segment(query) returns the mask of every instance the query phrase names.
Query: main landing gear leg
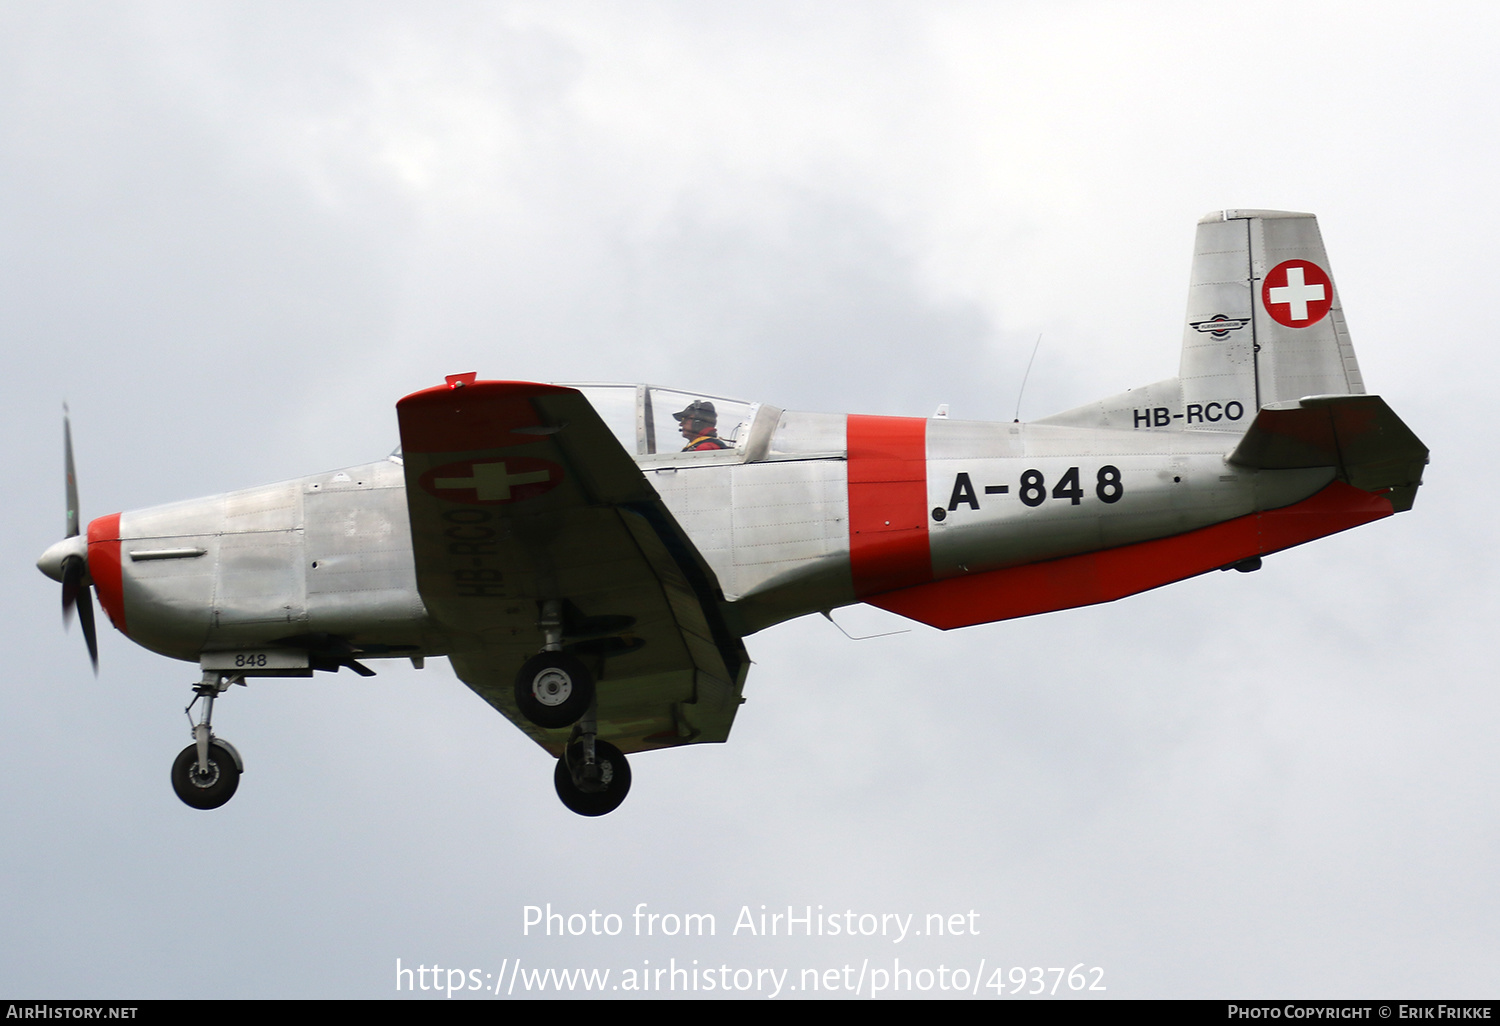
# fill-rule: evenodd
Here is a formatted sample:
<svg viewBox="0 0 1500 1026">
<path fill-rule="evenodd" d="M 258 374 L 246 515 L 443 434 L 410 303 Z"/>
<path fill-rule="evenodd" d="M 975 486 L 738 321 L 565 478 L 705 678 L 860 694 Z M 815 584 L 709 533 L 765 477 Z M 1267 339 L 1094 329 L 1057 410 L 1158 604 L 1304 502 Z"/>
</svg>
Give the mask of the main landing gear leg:
<svg viewBox="0 0 1500 1026">
<path fill-rule="evenodd" d="M 631 782 L 631 772 L 625 757 L 614 745 L 597 739 L 596 704 L 591 702 L 588 711 L 576 725 L 554 770 L 554 786 L 563 804 L 572 811 L 583 816 L 602 816 L 616 809 L 627 796 Z"/>
<path fill-rule="evenodd" d="M 593 678 L 581 661 L 562 650 L 563 630 L 561 600 L 543 601 L 538 625 L 543 634 L 544 643 L 541 652 L 526 661 L 518 672 L 514 687 L 514 697 L 520 712 L 531 722 L 546 729 L 560 729 L 575 723 L 591 709 L 596 691 Z"/>
<path fill-rule="evenodd" d="M 201 682 L 194 687 L 195 699 L 184 709 L 191 725 L 193 705 L 204 702 L 201 717 L 192 728 L 194 743 L 183 750 L 173 763 L 171 778 L 174 791 L 185 804 L 198 809 L 212 809 L 225 805 L 235 793 L 244 766 L 239 754 L 228 742 L 217 739 L 212 732 L 211 721 L 214 699 L 235 683 L 243 683 L 242 675 L 225 675 L 206 671 Z"/>
</svg>

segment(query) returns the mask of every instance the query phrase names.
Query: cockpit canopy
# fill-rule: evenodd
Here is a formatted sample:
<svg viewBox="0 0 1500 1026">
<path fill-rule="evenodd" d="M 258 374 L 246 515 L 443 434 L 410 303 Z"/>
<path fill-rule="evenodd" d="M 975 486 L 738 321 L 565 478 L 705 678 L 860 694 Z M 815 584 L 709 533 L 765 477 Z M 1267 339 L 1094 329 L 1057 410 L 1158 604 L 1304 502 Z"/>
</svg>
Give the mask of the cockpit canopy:
<svg viewBox="0 0 1500 1026">
<path fill-rule="evenodd" d="M 625 450 L 640 463 L 689 461 L 736 462 L 765 458 L 768 442 L 782 411 L 763 404 L 719 396 L 639 384 L 585 383 L 557 383 L 581 391 Z M 759 444 L 752 445 L 752 429 L 760 415 L 762 421 L 755 434 Z M 400 461 L 402 449 L 398 446 L 391 458 Z"/>
<path fill-rule="evenodd" d="M 642 385 L 566 383 L 582 392 L 628 453 L 638 457 L 671 454 L 706 456 L 731 450 L 743 453 L 755 416 L 761 404 L 707 394 Z"/>
</svg>

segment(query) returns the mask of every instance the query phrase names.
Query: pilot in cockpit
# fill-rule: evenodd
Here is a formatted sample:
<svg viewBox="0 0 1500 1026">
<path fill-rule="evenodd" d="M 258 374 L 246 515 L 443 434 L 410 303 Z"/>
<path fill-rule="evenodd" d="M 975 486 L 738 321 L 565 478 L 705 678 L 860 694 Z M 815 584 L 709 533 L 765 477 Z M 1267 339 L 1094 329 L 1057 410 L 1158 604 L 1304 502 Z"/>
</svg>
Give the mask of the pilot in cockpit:
<svg viewBox="0 0 1500 1026">
<path fill-rule="evenodd" d="M 696 452 L 717 450 L 730 448 L 730 444 L 717 436 L 717 414 L 712 401 L 698 400 L 691 403 L 683 410 L 672 415 L 679 422 L 681 435 L 689 442 L 683 448 L 683 452 Z"/>
</svg>

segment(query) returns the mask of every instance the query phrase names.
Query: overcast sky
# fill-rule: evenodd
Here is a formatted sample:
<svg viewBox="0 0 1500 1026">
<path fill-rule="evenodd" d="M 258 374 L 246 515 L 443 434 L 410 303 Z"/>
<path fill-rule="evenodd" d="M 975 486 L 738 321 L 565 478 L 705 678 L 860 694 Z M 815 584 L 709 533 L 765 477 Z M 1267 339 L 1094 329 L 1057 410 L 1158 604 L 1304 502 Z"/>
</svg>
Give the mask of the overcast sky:
<svg viewBox="0 0 1500 1026">
<path fill-rule="evenodd" d="M 697 968 L 862 971 L 961 967 L 976 986 L 1016 967 L 1100 967 L 1107 996 L 1495 997 L 1500 972 L 1495 672 L 1495 352 L 1497 11 L 1491 4 L 1181 3 L 0 3 L 0 415 L 11 453 L 0 545 L 0 637 L 8 664 L 0 710 L 0 995 L 32 997 L 395 997 L 397 963 L 492 974 L 530 968 Z M 102 623 L 99 680 L 34 561 L 64 530 L 60 404 L 71 404 L 84 518 L 377 460 L 396 443 L 395 400 L 455 372 L 538 380 L 639 380 L 812 410 L 1010 420 L 1033 343 L 1043 337 L 1020 413 L 1033 418 L 1175 374 L 1195 220 L 1223 206 L 1317 212 L 1365 378 L 1432 449 L 1432 463 L 1413 512 L 1268 559 L 1259 574 L 1214 574 L 1118 603 L 944 634 L 867 608 L 836 614 L 853 634 L 912 628 L 899 636 L 851 642 L 821 618 L 789 623 L 748 639 L 754 664 L 730 743 L 636 757 L 629 801 L 602 821 L 572 816 L 553 795 L 550 759 L 454 678 L 445 661 L 238 688 L 216 707 L 215 727 L 248 762 L 238 796 L 214 814 L 187 809 L 168 787 L 196 667 L 150 655 Z M 974 912 L 963 937 L 763 937 L 732 931 L 741 908 L 911 916 Z M 618 937 L 524 937 L 525 906 L 623 915 Z M 636 938 L 630 912 L 714 914 L 714 938 Z"/>
</svg>

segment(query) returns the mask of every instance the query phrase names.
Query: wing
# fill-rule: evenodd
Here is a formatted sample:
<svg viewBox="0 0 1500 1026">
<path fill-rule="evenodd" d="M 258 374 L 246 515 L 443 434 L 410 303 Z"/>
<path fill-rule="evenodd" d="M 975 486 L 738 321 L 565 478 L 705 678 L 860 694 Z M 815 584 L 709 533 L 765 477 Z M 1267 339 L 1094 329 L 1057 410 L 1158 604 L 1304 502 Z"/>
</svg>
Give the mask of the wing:
<svg viewBox="0 0 1500 1026">
<path fill-rule="evenodd" d="M 397 403 L 419 593 L 436 625 L 449 639 L 449 657 L 461 679 L 553 754 L 559 754 L 568 731 L 537 728 L 519 713 L 513 699 L 513 679 L 522 662 L 541 650 L 540 603 L 554 598 L 564 605 L 564 648 L 586 662 L 598 681 L 598 734 L 627 752 L 726 739 L 739 701 L 748 659 L 740 639 L 724 624 L 722 593 L 709 567 L 636 465 L 579 391 L 563 387 L 523 382 L 477 381 L 467 375 L 449 377 L 448 384 L 410 395 Z"/>
</svg>

